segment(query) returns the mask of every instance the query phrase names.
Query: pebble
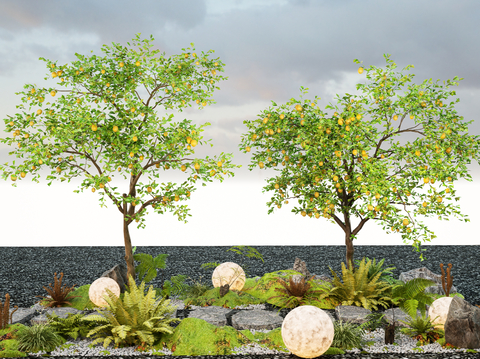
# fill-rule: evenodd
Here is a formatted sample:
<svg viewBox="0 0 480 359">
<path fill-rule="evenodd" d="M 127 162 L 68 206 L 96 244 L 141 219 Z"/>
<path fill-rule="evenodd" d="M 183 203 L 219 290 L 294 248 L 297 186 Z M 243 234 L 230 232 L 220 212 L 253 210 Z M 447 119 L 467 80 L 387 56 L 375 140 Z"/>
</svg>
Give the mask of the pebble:
<svg viewBox="0 0 480 359">
<path fill-rule="evenodd" d="M 395 341 L 398 345 L 386 345 L 384 342 L 384 330 L 379 328 L 374 331 L 365 333 L 361 339 L 376 342 L 371 346 L 366 346 L 362 349 L 369 353 L 395 353 L 399 354 L 408 353 L 465 353 L 466 349 L 443 349 L 440 344 L 435 343 L 417 347 L 416 340 L 402 333 L 396 334 Z M 153 355 L 153 350 L 143 352 L 135 351 L 135 346 L 114 349 L 114 345 L 110 344 L 105 350 L 102 343 L 98 344 L 92 348 L 87 347 L 94 341 L 90 339 L 70 339 L 64 344 L 73 344 L 69 349 L 57 349 L 51 352 L 50 355 L 57 356 L 73 355 L 78 356 L 130 356 Z M 263 347 L 255 343 L 232 348 L 232 354 L 247 355 L 276 354 L 288 354 L 291 352 L 284 352 Z M 265 309 L 265 304 L 251 304 L 236 307 L 232 309 Z M 174 355 L 170 350 L 165 348 L 158 351 L 166 355 Z M 350 350 L 345 350 L 346 353 L 360 353 L 360 349 L 355 348 Z M 39 357 L 46 352 L 41 351 L 37 353 L 29 353 L 30 356 Z M 268 333 L 268 330 L 256 330 L 252 329 L 252 334 L 259 332 Z M 191 309 L 203 308 L 201 306 L 191 306 Z M 106 355 L 105 351 L 111 352 Z M 474 350 L 480 351 L 480 348 Z"/>
</svg>

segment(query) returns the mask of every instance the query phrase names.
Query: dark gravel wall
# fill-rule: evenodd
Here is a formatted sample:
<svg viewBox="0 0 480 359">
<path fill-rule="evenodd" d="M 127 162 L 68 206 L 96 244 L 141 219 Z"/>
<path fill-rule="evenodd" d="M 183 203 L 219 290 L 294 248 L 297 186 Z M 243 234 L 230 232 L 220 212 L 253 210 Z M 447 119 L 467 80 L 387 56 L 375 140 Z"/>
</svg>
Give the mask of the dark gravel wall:
<svg viewBox="0 0 480 359">
<path fill-rule="evenodd" d="M 4 302 L 6 293 L 10 294 L 10 306 L 29 307 L 39 300 L 35 295 L 48 295 L 43 286 L 54 285 L 54 273 L 64 273 L 62 285 L 79 287 L 86 284 L 90 284 L 104 272 L 119 263 L 124 263 L 124 247 L 0 247 L 0 300 Z M 147 284 L 160 288 L 164 279 L 170 279 L 173 275 L 184 274 L 192 279 L 186 281 L 191 285 L 193 280 L 207 282 L 211 283 L 212 269 L 205 270 L 200 268 L 203 263 L 212 262 L 221 263 L 231 261 L 249 266 L 251 276 L 261 276 L 267 272 L 291 268 L 296 256 L 305 261 L 310 272 L 317 274 L 330 274 L 329 265 L 337 274 L 341 274 L 341 263 L 345 261 L 345 246 L 252 246 L 262 254 L 264 261 L 247 258 L 228 250 L 232 246 L 218 247 L 138 247 L 135 253 L 147 253 L 154 257 L 164 253 L 169 255 L 166 260 L 167 266 L 154 280 Z M 425 261 L 420 261 L 418 252 L 411 246 L 355 246 L 354 259 L 360 259 L 364 256 L 378 261 L 385 257 L 383 268 L 394 266 L 393 275 L 397 279 L 401 272 L 421 267 L 425 267 L 437 274 L 442 274 L 439 265 L 452 263 L 453 284 L 469 303 L 480 305 L 480 275 L 479 262 L 480 246 L 423 246 Z"/>
</svg>

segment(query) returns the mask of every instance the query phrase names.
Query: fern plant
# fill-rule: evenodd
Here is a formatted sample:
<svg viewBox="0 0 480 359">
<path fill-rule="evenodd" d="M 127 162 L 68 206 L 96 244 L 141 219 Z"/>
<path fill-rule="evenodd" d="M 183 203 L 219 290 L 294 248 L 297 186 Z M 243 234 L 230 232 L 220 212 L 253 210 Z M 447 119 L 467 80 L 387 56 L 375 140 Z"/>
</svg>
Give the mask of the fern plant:
<svg viewBox="0 0 480 359">
<path fill-rule="evenodd" d="M 62 288 L 61 285 L 63 277 L 63 272 L 59 274 L 61 278 L 57 279 L 57 271 L 54 275 L 54 280 L 55 284 L 53 288 L 50 282 L 49 287 L 51 288 L 42 287 L 47 291 L 51 298 L 43 296 L 35 296 L 40 297 L 45 299 L 46 303 L 42 305 L 49 307 L 61 307 L 66 305 L 73 306 L 68 300 L 80 296 L 74 296 L 69 293 L 74 290 L 75 285 L 71 287 L 66 287 Z M 38 303 L 43 302 L 40 300 Z"/>
<path fill-rule="evenodd" d="M 174 307 L 167 307 L 171 300 L 167 300 L 163 297 L 157 304 L 156 302 L 155 293 L 152 286 L 150 286 L 146 296 L 144 292 L 145 283 L 143 281 L 138 288 L 130 275 L 129 278 L 129 289 L 124 294 L 123 299 L 118 298 L 108 289 L 106 289 L 108 295 L 103 295 L 109 306 L 104 311 L 97 308 L 97 312 L 102 313 L 105 317 L 97 315 L 81 318 L 82 321 L 94 321 L 108 324 L 98 326 L 90 331 L 86 337 L 97 336 L 97 338 L 93 341 L 92 346 L 103 341 L 104 349 L 113 341 L 117 346 L 122 345 L 139 345 L 146 342 L 150 346 L 164 333 L 172 334 L 173 332 L 169 324 L 175 321 L 181 321 L 177 318 L 165 318 L 176 310 Z"/>
<path fill-rule="evenodd" d="M 368 270 L 371 264 L 369 259 L 365 265 L 365 258 L 363 258 L 358 269 L 357 268 L 354 274 L 352 270 L 348 270 L 342 261 L 343 284 L 333 270 L 329 268 L 334 278 L 328 292 L 320 295 L 319 300 L 328 297 L 341 303 L 341 305 L 351 305 L 360 306 L 370 310 L 373 309 L 378 310 L 377 305 L 387 306 L 387 301 L 391 299 L 383 293 L 389 289 L 390 285 L 382 281 L 377 281 L 382 273 L 377 273 L 374 278 L 368 279 Z"/>
<path fill-rule="evenodd" d="M 435 329 L 433 324 L 431 318 L 427 318 L 424 314 L 421 317 L 417 316 L 414 318 L 410 318 L 408 322 L 402 321 L 404 323 L 409 325 L 411 327 L 403 328 L 401 329 L 402 333 L 409 335 L 416 338 L 420 341 L 422 345 L 434 343 L 437 339 L 445 337 L 445 332 L 440 329 Z M 433 321 L 439 317 L 437 316 Z"/>
<path fill-rule="evenodd" d="M 171 295 L 180 295 L 184 293 L 184 292 L 188 290 L 188 286 L 185 282 L 187 278 L 186 275 L 171 276 L 171 281 L 166 280 L 163 285 L 162 290 L 156 288 L 156 295 L 168 298 Z"/>
<path fill-rule="evenodd" d="M 54 329 L 56 333 L 65 339 L 68 339 L 68 337 L 75 339 L 79 336 L 84 337 L 93 329 L 98 325 L 96 322 L 88 322 L 80 320 L 86 315 L 80 313 L 75 314 L 69 313 L 67 314 L 67 318 L 62 318 L 58 317 L 55 313 L 49 314 L 47 313 L 46 315 L 48 319 L 47 325 Z"/>
<path fill-rule="evenodd" d="M 276 288 L 275 291 L 280 293 L 280 295 L 274 296 L 267 299 L 268 300 L 276 298 L 282 298 L 279 311 L 283 308 L 294 308 L 298 306 L 309 304 L 313 300 L 317 300 L 316 295 L 320 294 L 322 299 L 326 295 L 324 286 L 320 286 L 321 290 L 313 290 L 312 284 L 316 276 L 311 277 L 306 284 L 305 282 L 306 278 L 302 277 L 300 281 L 294 281 L 292 276 L 291 276 L 288 283 L 283 279 L 277 277 L 277 283 L 281 284 L 284 288 Z"/>
<path fill-rule="evenodd" d="M 188 298 L 192 299 L 193 298 L 197 298 L 203 295 L 208 291 L 214 288 L 214 286 L 210 284 L 202 283 L 201 280 L 202 276 L 200 276 L 200 280 L 198 282 L 194 280 L 193 279 L 194 283 L 190 286 L 187 285 L 187 287 L 182 294 L 181 293 L 180 299 L 184 300 Z"/>
<path fill-rule="evenodd" d="M 409 281 L 405 282 L 391 278 L 385 278 L 385 281 L 390 284 L 390 287 L 388 293 L 391 299 L 389 300 L 392 304 L 397 305 L 412 318 L 416 318 L 416 312 L 418 307 L 423 317 L 425 315 L 426 309 L 426 305 L 430 305 L 434 302 L 435 298 L 432 293 L 424 292 L 425 288 L 436 284 L 435 282 L 424 278 L 415 278 Z"/>
<path fill-rule="evenodd" d="M 381 275 L 379 279 L 380 281 L 385 279 L 388 278 L 393 278 L 390 276 L 386 274 L 394 274 L 390 271 L 397 268 L 395 267 L 391 267 L 383 269 L 381 268 L 385 260 L 386 259 L 382 259 L 377 265 L 376 260 L 374 257 L 372 264 L 368 267 L 368 279 L 370 280 L 374 278 L 379 272 Z M 360 263 L 360 261 L 359 260 L 355 260 L 355 261 L 358 267 Z M 366 259 L 369 260 L 368 256 Z"/>
</svg>

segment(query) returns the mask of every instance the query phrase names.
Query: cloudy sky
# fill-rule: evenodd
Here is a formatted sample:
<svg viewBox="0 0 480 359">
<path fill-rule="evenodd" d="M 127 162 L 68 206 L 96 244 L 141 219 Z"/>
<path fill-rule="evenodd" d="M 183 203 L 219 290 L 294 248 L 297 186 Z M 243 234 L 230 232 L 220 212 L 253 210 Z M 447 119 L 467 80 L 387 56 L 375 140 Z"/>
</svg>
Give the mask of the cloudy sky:
<svg viewBox="0 0 480 359">
<path fill-rule="evenodd" d="M 140 32 L 142 40 L 154 36 L 153 48 L 168 57 L 179 54 L 193 42 L 198 53 L 214 50 L 209 58 L 219 58 L 224 63 L 227 80 L 219 82 L 212 97 L 216 103 L 199 110 L 197 105 L 180 112 L 158 108 L 159 116 L 174 113 L 173 123 L 187 119 L 197 126 L 210 122 L 202 134 L 209 143 L 195 147 L 194 158 L 215 157 L 223 152 L 233 154 L 233 163 L 243 167 L 234 169 L 235 177 L 226 177 L 223 183 L 216 180 L 204 187 L 197 181 L 197 189 L 186 202 L 191 216 L 186 224 L 171 213 L 160 215 L 148 210 L 144 229 L 137 227 L 135 221 L 129 227 L 133 245 L 143 246 L 296 245 L 344 245 L 344 234 L 340 227 L 323 218 L 305 217 L 290 211 L 299 204 L 295 199 L 269 215 L 267 203 L 274 193 L 263 190 L 267 179 L 281 174 L 273 169 L 249 169 L 255 149 L 246 154 L 238 150 L 241 139 L 249 130 L 243 121 L 254 120 L 275 101 L 279 105 L 300 97 L 300 86 L 310 89 L 306 98 L 318 96 L 320 109 L 332 116 L 333 111 L 324 108 L 329 104 L 337 104 L 336 95 L 362 95 L 355 85 L 370 83 L 353 60 L 358 59 L 364 67 L 386 68 L 385 53 L 397 64 L 396 72 L 415 76 L 410 84 L 420 84 L 426 79 L 445 81 L 456 76 L 465 79 L 449 89 L 457 92 L 448 101 L 461 100 L 454 108 L 469 124 L 469 135 L 480 135 L 479 103 L 480 87 L 478 20 L 480 16 L 480 3 L 474 0 L 331 1 L 287 0 L 191 0 L 162 1 L 138 0 L 134 4 L 124 1 L 1 0 L 0 6 L 0 138 L 12 137 L 3 120 L 20 112 L 21 96 L 16 94 L 28 83 L 41 87 L 55 86 L 54 79 L 43 80 L 50 73 L 41 57 L 64 65 L 76 60 L 75 54 L 105 56 L 101 48 L 114 42 L 126 46 Z M 70 183 L 54 180 L 49 188 L 46 178 L 52 169 L 41 169 L 40 183 L 33 182 L 30 173 L 13 188 L 11 180 L 0 180 L 2 234 L 0 246 L 123 246 L 122 216 L 105 195 L 105 207 L 101 208 L 99 191 L 72 192 L 79 189 L 84 177 L 73 178 Z M 473 181 L 459 180 L 455 185 L 461 210 L 472 221 L 467 223 L 454 217 L 449 221 L 440 221 L 435 218 L 420 218 L 438 237 L 427 245 L 478 245 L 480 167 L 474 160 L 468 167 Z M 399 234 L 387 234 L 380 223 L 368 221 L 353 245 L 406 245 Z M 8 154 L 18 147 L 0 143 L 0 164 L 22 163 L 23 159 Z M 189 176 L 179 170 L 161 171 L 159 182 L 181 183 Z M 116 174 L 110 184 L 123 193 L 127 191 L 128 182 Z M 417 136 L 397 137 L 401 144 L 413 141 Z M 413 69 L 401 71 L 408 65 L 415 65 Z"/>
</svg>

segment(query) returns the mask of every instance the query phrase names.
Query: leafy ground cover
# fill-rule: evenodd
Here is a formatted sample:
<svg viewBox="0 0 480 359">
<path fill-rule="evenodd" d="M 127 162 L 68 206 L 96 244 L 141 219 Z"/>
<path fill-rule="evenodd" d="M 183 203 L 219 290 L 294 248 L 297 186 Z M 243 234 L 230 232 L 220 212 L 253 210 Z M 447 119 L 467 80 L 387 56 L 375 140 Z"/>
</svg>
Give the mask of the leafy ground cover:
<svg viewBox="0 0 480 359">
<path fill-rule="evenodd" d="M 217 328 L 204 321 L 193 318 L 186 318 L 178 325 L 173 334 L 163 336 L 163 340 L 155 345 L 154 349 L 168 348 L 178 355 L 205 355 L 214 352 L 218 354 L 231 354 L 231 349 L 247 343 L 256 342 L 268 347 L 288 352 L 281 338 L 280 327 L 267 333 L 257 332 L 253 334 L 248 330 L 238 331 L 230 327 Z M 232 308 L 243 305 L 267 303 L 282 307 L 282 297 L 268 299 L 278 295 L 283 286 L 278 282 L 279 272 L 268 273 L 257 281 L 252 278 L 247 279 L 242 291 L 231 290 L 221 298 L 219 289 L 209 285 L 197 283 L 184 293 L 183 300 L 187 309 L 190 305 L 202 306 L 212 305 Z M 350 344 L 345 339 L 352 333 L 356 333 L 358 338 L 357 326 L 341 326 L 335 325 L 336 340 L 325 354 L 343 354 L 345 349 L 359 348 L 373 344 L 375 342 L 366 342 L 359 346 Z M 88 292 L 90 285 L 84 285 L 73 291 L 71 295 L 78 296 L 69 300 L 70 306 L 79 310 L 92 309 L 97 307 L 88 299 Z M 190 338 L 190 342 L 185 340 L 187 333 L 199 333 L 198 329 L 211 337 L 208 343 L 215 343 L 214 347 L 206 347 L 195 341 L 194 337 Z M 0 342 L 0 357 L 8 352 L 13 355 L 17 350 L 18 342 L 13 338 Z M 329 298 L 326 298 L 309 304 L 315 305 L 322 309 L 334 309 L 338 302 Z M 0 332 L 0 336 L 22 328 L 21 324 L 12 325 Z M 431 342 L 438 341 L 440 345 L 445 345 L 444 337 L 440 335 L 430 338 Z M 184 346 L 175 347 L 180 335 L 183 339 Z M 286 277 L 299 272 L 287 271 L 281 271 Z M 417 336 L 419 347 L 423 344 L 421 336 Z M 209 328 L 194 328 L 191 326 L 203 326 Z M 191 352 L 199 349 L 203 354 Z M 121 294 L 119 299 L 123 299 L 125 294 Z M 160 289 L 156 288 L 155 292 L 160 293 Z M 372 326 L 367 332 L 374 330 Z M 318 289 L 317 285 L 312 288 Z M 65 342 L 68 338 L 63 338 Z"/>
</svg>

